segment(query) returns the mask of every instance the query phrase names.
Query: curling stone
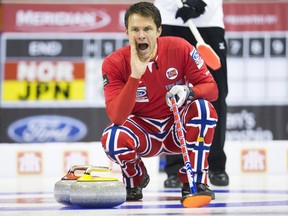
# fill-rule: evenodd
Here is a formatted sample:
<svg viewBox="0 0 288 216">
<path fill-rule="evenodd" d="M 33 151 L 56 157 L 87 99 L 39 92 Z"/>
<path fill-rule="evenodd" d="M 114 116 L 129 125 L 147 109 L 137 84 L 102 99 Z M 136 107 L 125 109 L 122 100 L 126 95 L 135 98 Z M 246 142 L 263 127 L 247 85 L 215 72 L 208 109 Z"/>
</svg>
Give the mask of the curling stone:
<svg viewBox="0 0 288 216">
<path fill-rule="evenodd" d="M 106 167 L 89 167 L 81 177 L 77 179 L 77 182 L 71 185 L 70 202 L 74 205 L 84 208 L 111 208 L 120 205 L 126 201 L 126 189 L 125 185 L 116 178 L 110 177 L 102 177 L 91 175 L 92 172 L 108 172 L 111 170 Z"/>
<path fill-rule="evenodd" d="M 82 176 L 79 176 L 75 175 L 75 171 L 82 170 L 84 171 L 90 167 L 92 166 L 84 165 L 76 165 L 72 167 L 71 167 L 65 176 L 61 178 L 61 180 L 55 183 L 54 188 L 54 197 L 56 201 L 62 204 L 67 205 L 71 205 L 70 200 L 70 193 L 71 185 L 76 182 L 77 179 L 81 177 Z"/>
</svg>

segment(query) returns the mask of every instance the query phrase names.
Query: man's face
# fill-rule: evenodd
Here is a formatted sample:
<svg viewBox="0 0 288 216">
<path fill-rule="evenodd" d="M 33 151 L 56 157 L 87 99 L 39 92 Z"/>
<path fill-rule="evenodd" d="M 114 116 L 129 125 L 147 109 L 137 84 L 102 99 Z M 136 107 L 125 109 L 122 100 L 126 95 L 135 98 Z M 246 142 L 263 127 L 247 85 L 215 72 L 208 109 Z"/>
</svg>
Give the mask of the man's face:
<svg viewBox="0 0 288 216">
<path fill-rule="evenodd" d="M 144 61 L 149 58 L 149 59 L 153 58 L 156 53 L 157 45 L 157 38 L 160 36 L 161 32 L 161 28 L 157 29 L 157 28 L 152 18 L 143 17 L 138 14 L 134 14 L 129 17 L 128 22 L 128 27 L 126 30 L 126 32 L 129 38 L 129 41 L 134 40 L 136 45 L 137 53 L 140 59 Z"/>
</svg>

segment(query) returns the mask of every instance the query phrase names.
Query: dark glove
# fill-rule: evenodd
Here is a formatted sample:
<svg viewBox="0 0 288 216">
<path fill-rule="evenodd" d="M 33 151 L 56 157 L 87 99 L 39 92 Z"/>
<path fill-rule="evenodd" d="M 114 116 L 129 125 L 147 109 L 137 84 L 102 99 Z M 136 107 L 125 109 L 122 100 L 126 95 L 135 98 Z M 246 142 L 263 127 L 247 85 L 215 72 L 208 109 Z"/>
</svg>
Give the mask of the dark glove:
<svg viewBox="0 0 288 216">
<path fill-rule="evenodd" d="M 182 0 L 183 6 L 183 7 L 178 9 L 176 14 L 175 18 L 181 17 L 183 19 L 184 23 L 191 18 L 196 18 L 198 17 L 205 12 L 205 7 L 208 5 L 202 0 Z"/>
</svg>

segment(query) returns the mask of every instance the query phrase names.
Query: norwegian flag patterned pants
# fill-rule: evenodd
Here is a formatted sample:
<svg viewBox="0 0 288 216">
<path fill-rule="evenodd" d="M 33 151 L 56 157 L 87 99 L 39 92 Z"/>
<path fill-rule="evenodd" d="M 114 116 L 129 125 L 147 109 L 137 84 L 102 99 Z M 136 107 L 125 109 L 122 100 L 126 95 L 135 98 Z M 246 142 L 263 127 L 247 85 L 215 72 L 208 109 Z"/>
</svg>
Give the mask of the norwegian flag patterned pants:
<svg viewBox="0 0 288 216">
<path fill-rule="evenodd" d="M 177 137 L 173 114 L 171 112 L 171 117 L 162 120 L 156 119 L 146 118 L 130 115 L 123 125 L 117 125 L 111 124 L 104 130 L 101 142 L 107 155 L 111 160 L 120 165 L 125 186 L 130 188 L 137 187 L 140 183 L 146 170 L 145 166 L 141 158 L 155 156 L 163 154 L 181 154 L 180 142 Z M 207 101 L 202 99 L 198 99 L 188 104 L 180 111 L 181 120 L 185 130 L 185 135 L 187 148 L 190 159 L 192 169 L 194 173 L 194 182 L 203 183 L 207 184 L 208 164 L 208 157 L 217 121 L 217 114 L 213 106 Z M 178 176 L 181 182 L 185 183 L 188 182 L 185 165 L 179 171 Z"/>
</svg>

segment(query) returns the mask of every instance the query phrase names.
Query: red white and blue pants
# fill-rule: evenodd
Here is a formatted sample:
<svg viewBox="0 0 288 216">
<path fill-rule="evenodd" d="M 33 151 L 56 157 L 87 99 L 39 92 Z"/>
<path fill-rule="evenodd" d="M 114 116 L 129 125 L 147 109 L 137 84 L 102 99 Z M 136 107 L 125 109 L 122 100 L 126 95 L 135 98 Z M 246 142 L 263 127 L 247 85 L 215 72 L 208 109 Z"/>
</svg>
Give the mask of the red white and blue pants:
<svg viewBox="0 0 288 216">
<path fill-rule="evenodd" d="M 165 119 L 157 119 L 145 118 L 133 115 L 130 115 L 123 125 L 119 125 L 111 124 L 104 130 L 101 142 L 107 155 L 111 160 L 120 165 L 122 172 L 124 182 L 127 187 L 132 188 L 139 185 L 146 170 L 145 166 L 141 158 L 155 156 L 163 154 L 181 154 L 181 149 L 179 140 L 177 136 L 177 131 L 175 127 L 173 114 L 171 112 L 171 116 Z M 194 176 L 194 182 L 201 183 L 207 184 L 208 164 L 208 157 L 217 121 L 217 114 L 210 102 L 202 99 L 197 99 L 188 104 L 180 111 L 180 115 L 185 131 L 186 144 Z M 188 182 L 185 165 L 179 171 L 178 176 L 181 182 L 185 183 Z"/>
</svg>

